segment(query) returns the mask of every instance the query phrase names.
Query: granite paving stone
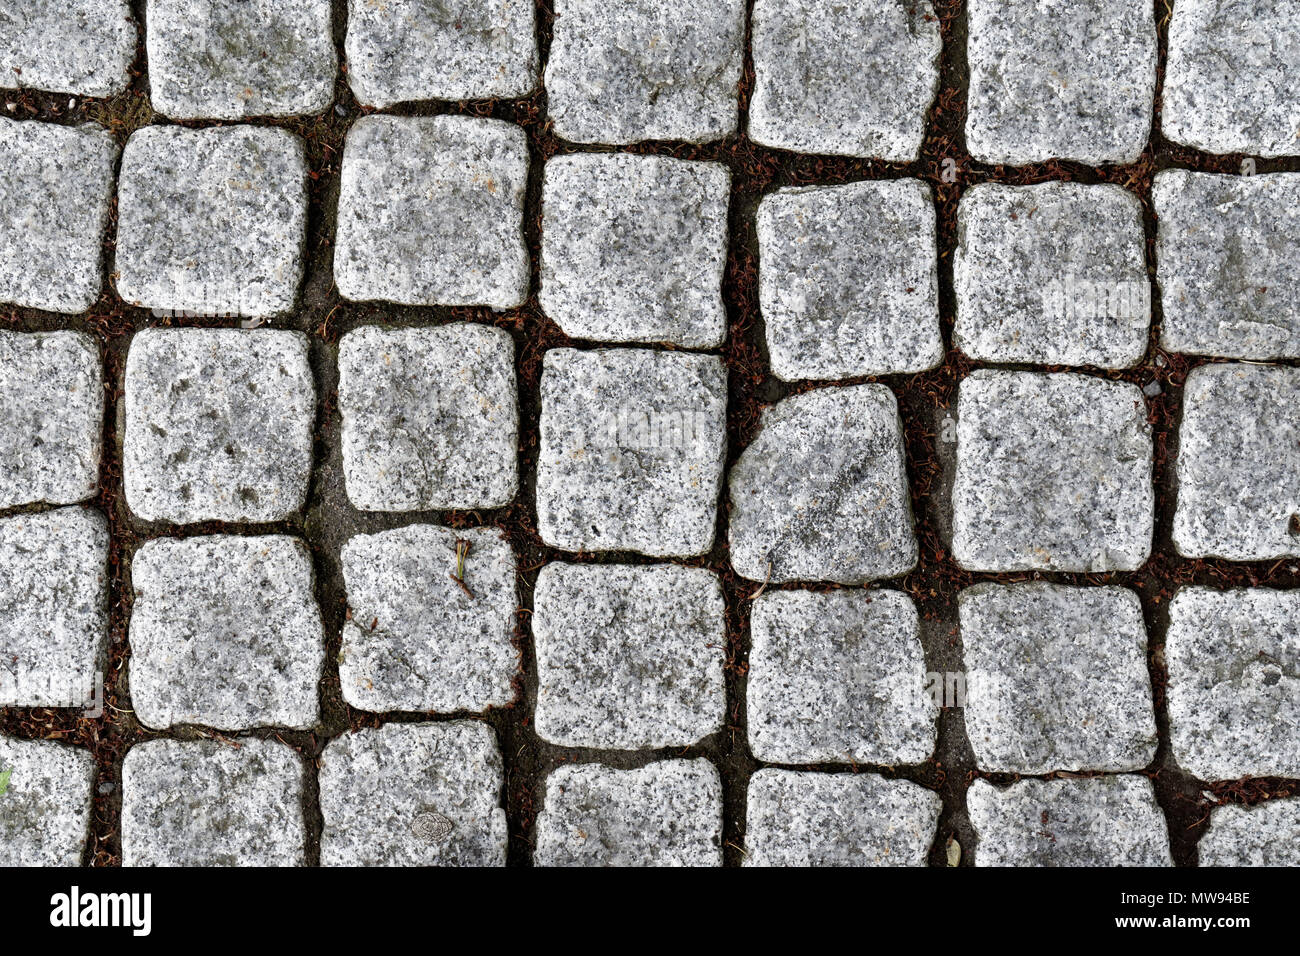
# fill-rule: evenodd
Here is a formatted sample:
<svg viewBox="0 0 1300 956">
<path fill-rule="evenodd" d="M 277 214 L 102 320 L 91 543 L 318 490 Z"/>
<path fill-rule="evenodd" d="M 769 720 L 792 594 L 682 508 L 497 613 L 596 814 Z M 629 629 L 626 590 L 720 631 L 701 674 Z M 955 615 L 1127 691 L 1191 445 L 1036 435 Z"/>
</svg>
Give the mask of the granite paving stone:
<svg viewBox="0 0 1300 956">
<path fill-rule="evenodd" d="M 109 97 L 125 91 L 129 82 L 128 70 L 135 55 L 138 34 L 127 0 L 19 0 L 0 10 L 0 89 L 32 89 L 94 97 Z"/>
<path fill-rule="evenodd" d="M 1199 865 L 1203 867 L 1300 867 L 1300 799 L 1274 799 L 1251 807 L 1232 805 L 1220 806 L 1211 812 L 1209 828 L 1198 844 Z"/>
<path fill-rule="evenodd" d="M 26 740 L 0 735 L 0 772 L 6 782 L 0 801 L 0 865 L 7 867 L 80 867 L 89 831 L 95 763 L 89 750 L 50 740 Z"/>
</svg>

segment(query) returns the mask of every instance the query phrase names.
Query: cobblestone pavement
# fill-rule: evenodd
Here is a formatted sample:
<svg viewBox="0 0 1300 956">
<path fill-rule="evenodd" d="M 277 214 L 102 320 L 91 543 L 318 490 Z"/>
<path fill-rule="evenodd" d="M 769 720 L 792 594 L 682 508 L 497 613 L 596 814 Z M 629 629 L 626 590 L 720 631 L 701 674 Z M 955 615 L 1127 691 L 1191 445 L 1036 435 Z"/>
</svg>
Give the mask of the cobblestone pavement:
<svg viewBox="0 0 1300 956">
<path fill-rule="evenodd" d="M 684 6 L 649 0 L 151 0 L 3 1 L 0 24 L 0 864 L 915 865 L 1300 864 L 1300 33 L 1300 16 L 1267 0 L 702 0 Z"/>
</svg>

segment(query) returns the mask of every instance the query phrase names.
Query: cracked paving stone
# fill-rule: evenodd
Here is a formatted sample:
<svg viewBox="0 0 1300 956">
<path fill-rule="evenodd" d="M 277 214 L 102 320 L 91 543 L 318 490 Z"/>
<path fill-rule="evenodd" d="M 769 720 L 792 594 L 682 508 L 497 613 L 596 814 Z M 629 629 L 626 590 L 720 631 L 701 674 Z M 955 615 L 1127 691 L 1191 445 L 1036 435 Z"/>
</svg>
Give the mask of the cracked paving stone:
<svg viewBox="0 0 1300 956">
<path fill-rule="evenodd" d="M 716 348 L 723 343 L 727 324 L 721 289 L 726 259 L 730 173 L 725 165 L 628 154 L 582 154 L 554 158 L 546 164 L 543 191 L 540 304 L 569 337 L 613 342 L 667 342 L 690 348 Z"/>
<path fill-rule="evenodd" d="M 1028 0 L 1009 4 L 1002 0 L 969 0 L 969 45 L 970 87 L 966 137 L 972 157 L 983 163 L 1022 165 L 1058 158 L 1094 165 L 1136 163 L 1150 138 L 1156 82 L 1158 45 L 1153 8 L 1149 0 Z"/>
<path fill-rule="evenodd" d="M 343 697 L 351 706 L 367 711 L 476 712 L 509 704 L 516 698 L 513 683 L 520 670 L 519 652 L 512 641 L 518 601 L 515 558 L 507 541 L 497 529 L 455 529 L 419 524 L 352 538 L 342 549 L 342 566 L 349 608 L 339 658 L 339 678 Z M 464 551 L 462 576 L 458 583 L 458 541 Z"/>
<path fill-rule="evenodd" d="M 535 723 L 539 737 L 559 746 L 630 750 L 690 746 L 724 727 L 726 707 L 724 668 L 726 651 L 725 604 L 718 577 L 706 569 L 671 566 L 587 566 L 553 563 L 542 569 L 536 584 L 532 625 L 536 648 L 538 684 Z"/>
<path fill-rule="evenodd" d="M 826 388 L 790 397 L 764 411 L 761 430 L 731 470 L 730 557 L 736 572 L 752 580 L 779 583 L 801 580 L 819 580 L 855 584 L 902 575 L 915 567 L 918 555 L 905 468 L 902 428 L 895 397 L 885 385 L 869 384 L 842 388 Z"/>
<path fill-rule="evenodd" d="M 913 373 L 935 367 L 943 361 L 944 347 L 939 323 L 935 212 L 930 187 L 916 179 L 780 189 L 761 200 L 757 221 L 760 268 L 760 300 L 773 373 L 784 380 L 829 379 L 895 373 Z"/>
<path fill-rule="evenodd" d="M 766 768 L 756 771 L 749 781 L 744 866 L 836 867 L 925 866 L 943 803 L 938 795 L 908 780 L 887 780 L 874 774 L 834 774 Z"/>
<path fill-rule="evenodd" d="M 510 504 L 518 490 L 518 416 L 514 342 L 505 330 L 468 323 L 456 323 L 430 328 L 386 329 L 369 325 L 343 335 L 339 349 L 339 403 L 342 419 L 343 468 L 349 500 L 360 510 L 371 511 L 494 508 Z"/>
<path fill-rule="evenodd" d="M 110 212 L 117 147 L 109 132 L 92 123 L 74 127 L 0 117 L 0 302 L 65 314 L 85 313 L 99 299 L 103 283 L 102 246 Z"/>
<path fill-rule="evenodd" d="M 1004 867 L 1137 867 L 1172 866 L 1167 827 L 1149 780 L 1136 774 L 1050 780 L 1025 779 L 1004 788 L 977 779 L 967 793 L 967 803 L 972 825 L 979 840 L 976 852 L 977 865 Z"/>
<path fill-rule="evenodd" d="M 1246 364 L 1219 364 L 1199 367 L 1188 373 L 1183 394 L 1184 408 L 1177 455 L 1178 495 L 1173 524 L 1173 543 L 1186 558 L 1217 557 L 1238 562 L 1300 556 L 1300 427 L 1295 410 L 1300 407 L 1300 369 Z"/>
<path fill-rule="evenodd" d="M 1169 53 L 1163 89 L 1162 129 L 1167 139 L 1215 154 L 1241 153 L 1264 157 L 1300 155 L 1300 96 L 1293 78 L 1300 61 L 1300 19 L 1294 5 L 1273 0 L 1177 0 L 1169 29 Z"/>
<path fill-rule="evenodd" d="M 130 569 L 135 599 L 129 629 L 132 653 L 129 668 L 131 698 L 137 719 L 147 728 L 162 729 L 194 723 L 227 731 L 263 727 L 310 729 L 319 718 L 318 684 L 322 676 L 325 654 L 323 624 L 315 598 L 312 559 L 305 545 L 295 537 L 277 536 L 212 536 L 147 541 L 135 554 Z"/>
<path fill-rule="evenodd" d="M 926 116 L 939 86 L 939 59 L 942 47 L 939 23 L 930 2 L 902 3 L 886 0 L 855 4 L 834 0 L 757 0 L 753 9 L 752 36 L 755 82 L 749 117 L 749 136 L 758 144 L 805 153 L 840 155 L 908 163 L 918 158 L 924 136 Z"/>
<path fill-rule="evenodd" d="M 569 551 L 633 551 L 656 557 L 701 555 L 712 547 L 724 464 L 727 375 L 721 360 L 713 356 L 641 349 L 578 350 L 560 347 L 546 352 L 541 380 L 540 450 L 536 490 L 539 534 L 547 545 Z"/>
<path fill-rule="evenodd" d="M 157 866 L 280 867 L 305 865 L 306 831 L 302 808 L 305 768 L 302 758 L 290 747 L 277 741 L 246 738 L 236 741 L 183 741 L 160 739 L 139 743 L 127 752 L 122 769 L 122 865 L 127 866 Z"/>
<path fill-rule="evenodd" d="M 0 88 L 32 89 L 94 97 L 109 97 L 125 91 L 129 83 L 128 70 L 136 53 L 137 31 L 126 0 L 17 0 L 0 11 Z"/>
<path fill-rule="evenodd" d="M 1136 385 L 1069 373 L 1044 374 L 1001 370 L 976 370 L 960 383 L 956 473 L 953 494 L 953 555 L 968 570 L 1003 572 L 1037 569 L 1073 572 L 1130 571 L 1141 567 L 1150 555 L 1153 529 L 1152 440 L 1144 396 Z"/>
<path fill-rule="evenodd" d="M 19 739 L 0 735 L 0 773 L 8 773 L 7 786 L 0 800 L 0 865 L 7 867 L 80 867 L 89 831 L 96 763 L 88 750 L 53 741 Z"/>
<path fill-rule="evenodd" d="M 1127 368 L 1140 363 L 1146 351 L 1151 314 L 1151 289 L 1146 267 L 1143 210 L 1137 195 L 1111 184 L 1047 183 L 1017 188 L 985 182 L 967 191 L 960 200 L 954 281 L 957 303 L 954 344 L 973 359 L 994 362 Z"/>
<path fill-rule="evenodd" d="M 153 109 L 173 119 L 242 119 L 246 117 L 318 114 L 327 109 L 333 98 L 338 59 L 333 42 L 331 0 L 150 0 L 145 13 L 150 92 Z"/>
<path fill-rule="evenodd" d="M 97 344 L 91 336 L 79 332 L 21 333 L 0 331 L 0 509 L 33 503 L 72 504 L 94 497 L 98 488 L 105 402 L 103 375 Z"/>
<path fill-rule="evenodd" d="M 506 814 L 501 805 L 503 763 L 492 728 L 475 720 L 444 723 L 391 724 L 375 729 L 364 729 L 338 737 L 326 746 L 320 760 L 320 798 L 324 826 L 321 838 L 321 864 L 325 866 L 448 866 L 473 867 L 505 865 L 508 839 Z"/>
<path fill-rule="evenodd" d="M 0 707 L 82 707 L 99 695 L 108 633 L 109 524 L 100 512 L 80 506 L 30 514 L 20 514 L 0 519 Z"/>
<path fill-rule="evenodd" d="M 302 139 L 283 129 L 236 125 L 198 129 L 151 125 L 132 134 L 124 149 L 119 182 L 119 215 L 116 248 L 116 285 L 122 300 L 161 314 L 271 317 L 292 310 L 303 274 L 307 219 L 307 162 Z"/>
<path fill-rule="evenodd" d="M 785 764 L 834 763 L 915 764 L 930 758 L 936 743 L 938 707 L 927 691 L 927 669 L 920 640 L 918 615 L 912 600 L 902 592 L 886 590 L 828 592 L 784 591 L 761 595 L 752 605 L 750 664 L 748 674 L 748 721 L 750 745 L 756 760 Z"/>
<path fill-rule="evenodd" d="M 1039 583 L 1009 585 L 983 584 L 961 591 L 958 600 L 961 637 L 967 676 L 965 716 L 967 732 L 980 770 L 1026 774 L 1089 770 L 1130 771 L 1145 768 L 1156 755 L 1157 733 L 1147 661 L 1147 637 L 1140 601 L 1134 592 L 1120 587 L 1070 587 Z"/>
<path fill-rule="evenodd" d="M 132 513 L 145 520 L 185 524 L 204 521 L 267 522 L 289 518 L 304 506 L 310 480 L 316 407 L 307 336 L 297 332 L 265 329 L 182 329 L 145 329 L 134 336 L 127 357 L 125 378 L 124 491 Z"/>
<path fill-rule="evenodd" d="M 1199 865 L 1203 867 L 1238 867 L 1247 866 L 1300 867 L 1300 798 L 1294 799 L 1273 799 L 1255 806 L 1220 806 L 1211 812 L 1209 828 L 1198 844 Z"/>
<path fill-rule="evenodd" d="M 1153 201 L 1158 220 L 1156 250 L 1164 316 L 1160 344 L 1169 351 L 1243 359 L 1300 358 L 1300 286 L 1294 267 L 1300 253 L 1300 174 L 1284 173 L 1244 177 L 1166 170 L 1154 176 Z"/>
<path fill-rule="evenodd" d="M 497 119 L 445 115 L 430 117 L 364 116 L 352 126 L 345 141 L 334 266 L 334 277 L 341 295 L 351 300 L 379 300 L 404 305 L 486 306 L 499 312 L 523 304 L 529 288 L 529 259 L 522 229 L 529 159 L 523 128 Z"/>
<path fill-rule="evenodd" d="M 384 109 L 401 102 L 432 99 L 451 100 L 522 97 L 536 89 L 539 72 L 539 59 L 535 35 L 535 12 L 533 0 L 497 0 L 493 3 L 471 0 L 349 0 L 345 47 L 348 63 L 348 80 L 359 103 Z"/>
<path fill-rule="evenodd" d="M 657 0 L 556 0 L 552 43 L 544 81 L 556 135 L 579 143 L 630 144 L 647 140 L 679 140 L 705 142 L 728 136 L 737 130 L 746 15 L 744 0 L 722 0 L 693 4 L 665 4 Z"/>
<path fill-rule="evenodd" d="M 1300 591 L 1249 589 L 1222 592 L 1202 587 L 1183 588 L 1170 603 L 1170 624 L 1164 649 L 1168 672 L 1168 706 L 1173 755 L 1183 769 L 1205 781 L 1232 780 L 1245 776 L 1300 777 L 1300 623 Z"/>
<path fill-rule="evenodd" d="M 617 770 L 594 764 L 560 766 L 547 777 L 544 807 L 538 816 L 534 862 L 536 866 L 677 867 L 722 866 L 722 786 L 717 770 L 706 759 L 656 761 L 634 770 Z"/>
</svg>

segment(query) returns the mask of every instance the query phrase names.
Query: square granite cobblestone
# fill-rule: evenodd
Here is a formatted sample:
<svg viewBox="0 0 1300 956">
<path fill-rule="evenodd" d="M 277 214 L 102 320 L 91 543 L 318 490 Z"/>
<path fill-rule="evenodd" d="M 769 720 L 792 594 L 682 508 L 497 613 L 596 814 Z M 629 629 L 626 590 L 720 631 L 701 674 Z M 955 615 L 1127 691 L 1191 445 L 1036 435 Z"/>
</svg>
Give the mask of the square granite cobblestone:
<svg viewBox="0 0 1300 956">
<path fill-rule="evenodd" d="M 724 671 L 726 651 L 725 604 L 719 579 L 709 570 L 665 565 L 639 567 L 619 565 L 583 566 L 556 562 L 543 567 L 535 586 L 533 623 L 538 685 L 534 721 L 539 737 L 562 746 L 628 750 L 691 746 L 724 726 L 726 710 Z"/>
<path fill-rule="evenodd" d="M 7 773 L 7 785 L 0 797 L 0 865 L 7 867 L 80 867 L 89 831 L 95 763 L 89 750 L 49 740 L 23 740 L 0 735 L 0 773 Z"/>
<path fill-rule="evenodd" d="M 1300 867 L 1300 799 L 1274 799 L 1252 807 L 1230 805 L 1220 806 L 1211 812 L 1209 828 L 1198 844 L 1199 865 L 1203 867 Z"/>
<path fill-rule="evenodd" d="M 135 55 L 137 32 L 127 0 L 15 0 L 0 13 L 0 88 L 41 90 L 95 97 L 109 97 L 126 90 L 129 81 L 128 70 Z"/>
</svg>

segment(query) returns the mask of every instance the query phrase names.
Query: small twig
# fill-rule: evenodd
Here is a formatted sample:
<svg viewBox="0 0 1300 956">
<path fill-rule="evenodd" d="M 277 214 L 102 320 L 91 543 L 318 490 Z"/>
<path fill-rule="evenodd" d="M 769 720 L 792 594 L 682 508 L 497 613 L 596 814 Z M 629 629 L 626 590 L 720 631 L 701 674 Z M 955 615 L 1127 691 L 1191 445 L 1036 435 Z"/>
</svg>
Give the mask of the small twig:
<svg viewBox="0 0 1300 956">
<path fill-rule="evenodd" d="M 456 571 L 448 575 L 465 593 L 472 601 L 476 597 L 467 585 L 464 579 L 465 571 L 465 560 L 469 552 L 471 542 L 464 539 L 457 539 L 455 544 L 456 554 Z"/>
</svg>

